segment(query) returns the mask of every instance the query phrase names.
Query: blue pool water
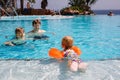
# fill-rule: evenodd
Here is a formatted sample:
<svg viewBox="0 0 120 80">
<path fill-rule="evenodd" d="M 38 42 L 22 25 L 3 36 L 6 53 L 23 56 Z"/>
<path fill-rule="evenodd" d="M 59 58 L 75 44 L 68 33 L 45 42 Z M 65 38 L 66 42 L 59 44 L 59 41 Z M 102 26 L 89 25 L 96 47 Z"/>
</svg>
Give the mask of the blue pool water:
<svg viewBox="0 0 120 80">
<path fill-rule="evenodd" d="M 5 17 L 0 19 L 0 59 L 38 59 L 49 58 L 48 53 L 49 49 L 53 47 L 55 47 L 61 50 L 62 50 L 61 45 L 61 40 L 64 36 L 69 35 L 73 37 L 74 39 L 74 44 L 79 47 L 82 51 L 82 55 L 79 57 L 82 58 L 84 60 L 90 60 L 113 59 L 119 59 L 120 57 L 120 17 L 119 15 L 113 16 L 100 15 L 97 15 L 93 16 L 75 16 L 72 18 L 66 18 L 68 17 L 61 18 L 61 16 L 59 20 L 59 16 L 55 17 L 45 16 L 30 16 L 24 17 L 26 16 L 9 18 Z M 41 28 L 47 31 L 46 34 L 47 35 L 50 37 L 48 40 L 37 40 L 35 41 L 31 40 L 27 40 L 27 43 L 24 45 L 16 46 L 10 47 L 12 46 L 4 46 L 4 42 L 8 41 L 9 40 L 13 37 L 14 37 L 14 32 L 15 28 L 20 26 L 24 28 L 26 33 L 27 32 L 31 30 L 32 30 L 32 20 L 37 19 L 35 18 L 40 18 L 42 23 Z M 51 34 L 53 32 L 56 34 Z"/>
</svg>

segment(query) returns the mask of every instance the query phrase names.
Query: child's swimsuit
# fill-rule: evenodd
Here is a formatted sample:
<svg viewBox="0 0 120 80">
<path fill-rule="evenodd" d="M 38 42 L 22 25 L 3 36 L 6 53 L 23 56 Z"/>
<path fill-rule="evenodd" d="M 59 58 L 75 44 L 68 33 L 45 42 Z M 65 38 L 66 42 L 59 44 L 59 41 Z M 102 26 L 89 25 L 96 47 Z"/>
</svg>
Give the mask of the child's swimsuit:
<svg viewBox="0 0 120 80">
<path fill-rule="evenodd" d="M 66 50 L 64 53 L 64 57 L 66 57 L 70 60 L 74 61 L 78 61 L 78 56 L 74 51 L 69 49 L 70 50 Z"/>
<path fill-rule="evenodd" d="M 16 40 L 12 40 L 11 43 L 14 45 L 21 45 L 26 43 L 26 41 L 24 40 L 20 40 L 14 39 Z"/>
<path fill-rule="evenodd" d="M 22 45 L 26 43 L 27 42 L 19 43 L 18 43 L 10 42 L 14 45 Z"/>
<path fill-rule="evenodd" d="M 70 60 L 77 62 L 77 63 L 81 63 L 82 61 L 83 60 L 79 59 L 77 53 L 76 53 L 72 50 L 68 49 L 70 50 L 66 50 L 64 53 L 64 57 L 66 57 Z"/>
</svg>

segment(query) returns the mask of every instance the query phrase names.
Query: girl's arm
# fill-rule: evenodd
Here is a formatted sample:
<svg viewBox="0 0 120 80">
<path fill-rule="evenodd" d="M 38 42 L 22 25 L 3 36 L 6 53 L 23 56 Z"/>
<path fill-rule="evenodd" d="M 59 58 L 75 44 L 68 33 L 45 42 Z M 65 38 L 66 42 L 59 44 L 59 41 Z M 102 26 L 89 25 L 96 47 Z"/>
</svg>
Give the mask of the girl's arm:
<svg viewBox="0 0 120 80">
<path fill-rule="evenodd" d="M 9 41 L 4 43 L 4 44 L 8 46 L 13 46 L 15 45 L 11 43 L 13 42 Z"/>
</svg>

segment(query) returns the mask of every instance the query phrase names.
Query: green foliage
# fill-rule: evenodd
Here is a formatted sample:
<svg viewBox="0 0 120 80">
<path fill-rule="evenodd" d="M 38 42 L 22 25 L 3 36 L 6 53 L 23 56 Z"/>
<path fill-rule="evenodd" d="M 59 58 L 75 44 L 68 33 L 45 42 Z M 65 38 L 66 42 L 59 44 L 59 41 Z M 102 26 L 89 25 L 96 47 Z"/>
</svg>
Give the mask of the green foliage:
<svg viewBox="0 0 120 80">
<path fill-rule="evenodd" d="M 89 6 L 95 3 L 97 0 L 69 0 L 69 3 L 68 4 L 72 6 L 70 7 L 72 10 L 85 11 L 89 11 L 90 9 L 90 7 Z"/>
<path fill-rule="evenodd" d="M 82 12 L 83 11 L 81 7 L 75 6 L 71 6 L 70 9 L 75 10 L 79 10 L 77 11 Z"/>
<path fill-rule="evenodd" d="M 81 6 L 79 5 L 85 4 L 85 0 L 69 0 L 69 1 L 68 5 L 69 4 L 72 6 Z"/>
<path fill-rule="evenodd" d="M 68 4 L 72 6 L 76 6 L 80 7 L 81 5 L 85 5 L 89 6 L 95 3 L 97 0 L 69 0 L 69 3 Z"/>
<path fill-rule="evenodd" d="M 94 3 L 98 0 L 86 0 L 86 4 L 89 5 L 95 4 Z"/>
<path fill-rule="evenodd" d="M 36 3 L 36 1 L 34 0 L 27 0 L 31 3 Z"/>
<path fill-rule="evenodd" d="M 72 7 L 67 7 L 60 10 L 63 11 L 69 8 L 71 10 L 76 10 L 80 12 L 81 12 L 85 11 L 81 8 L 77 6 L 70 6 Z"/>
</svg>

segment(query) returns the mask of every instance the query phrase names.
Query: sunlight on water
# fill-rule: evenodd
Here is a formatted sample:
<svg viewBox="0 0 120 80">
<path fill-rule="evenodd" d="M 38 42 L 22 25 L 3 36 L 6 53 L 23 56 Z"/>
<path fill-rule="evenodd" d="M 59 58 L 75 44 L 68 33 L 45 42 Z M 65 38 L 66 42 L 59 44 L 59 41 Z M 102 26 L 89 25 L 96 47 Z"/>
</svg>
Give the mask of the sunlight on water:
<svg viewBox="0 0 120 80">
<path fill-rule="evenodd" d="M 58 16 L 51 17 L 47 16 L 32 16 L 20 17 L 19 19 L 13 18 L 11 21 L 11 18 L 7 17 L 3 17 L 0 21 L 0 80 L 119 80 L 120 72 L 120 35 L 120 26 L 120 20 L 120 16 L 113 16 L 99 15 L 97 16 L 81 16 L 67 17 L 62 17 L 58 18 Z M 88 65 L 86 72 L 76 71 L 78 72 L 72 72 L 68 69 L 67 62 L 68 61 L 59 62 L 50 58 L 48 55 L 48 50 L 53 47 L 55 47 L 61 50 L 62 50 L 61 45 L 61 38 L 67 35 L 71 35 L 74 39 L 74 44 L 79 47 L 82 51 L 82 55 L 79 57 L 84 61 L 89 64 Z M 42 23 L 41 28 L 47 31 L 48 32 L 53 32 L 56 34 L 55 35 L 48 33 L 44 34 L 50 37 L 48 40 L 38 40 L 34 41 L 29 39 L 25 45 L 10 47 L 12 46 L 6 46 L 2 43 L 9 40 L 14 37 L 14 32 L 15 28 L 20 26 L 24 28 L 26 33 L 27 32 L 31 30 L 32 30 L 32 20 L 37 19 L 35 18 L 40 18 Z M 15 60 L 10 60 L 13 59 Z"/>
<path fill-rule="evenodd" d="M 48 54 L 48 50 L 53 47 L 55 47 L 61 50 L 62 50 L 61 45 L 61 40 L 63 36 L 69 35 L 73 37 L 74 39 L 74 44 L 79 47 L 82 51 L 82 53 L 81 57 L 83 60 L 100 59 L 112 59 L 119 58 L 120 56 L 120 35 L 120 28 L 116 26 L 119 26 L 120 20 L 119 21 L 120 16 L 113 16 L 99 15 L 97 16 L 75 16 L 72 18 L 65 18 L 64 16 L 64 19 L 52 19 L 41 20 L 42 23 L 41 28 L 47 31 L 45 35 L 49 36 L 50 38 L 47 40 L 37 40 L 33 42 L 33 40 L 28 40 L 26 44 L 24 45 L 11 47 L 2 45 L 4 42 L 10 40 L 13 36 L 14 38 L 14 32 L 15 28 L 20 26 L 24 28 L 26 33 L 27 32 L 31 30 L 32 30 L 32 21 L 34 19 L 36 19 L 36 17 L 43 17 L 50 18 L 51 16 L 27 16 L 24 18 L 23 16 L 21 17 L 22 19 L 33 18 L 29 20 L 1 20 L 0 25 L 1 25 L 0 30 L 0 53 L 0 59 L 34 59 L 45 58 L 49 58 Z M 53 32 L 55 33 L 54 35 L 49 32 Z M 54 16 L 57 18 L 58 18 L 58 16 Z M 68 17 L 70 16 L 65 16 Z"/>
</svg>

